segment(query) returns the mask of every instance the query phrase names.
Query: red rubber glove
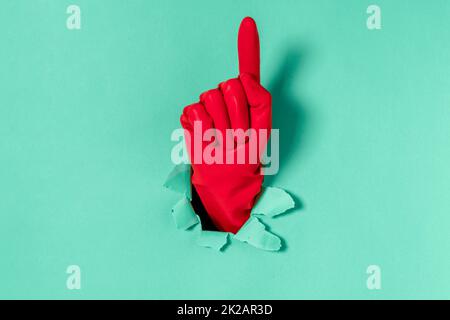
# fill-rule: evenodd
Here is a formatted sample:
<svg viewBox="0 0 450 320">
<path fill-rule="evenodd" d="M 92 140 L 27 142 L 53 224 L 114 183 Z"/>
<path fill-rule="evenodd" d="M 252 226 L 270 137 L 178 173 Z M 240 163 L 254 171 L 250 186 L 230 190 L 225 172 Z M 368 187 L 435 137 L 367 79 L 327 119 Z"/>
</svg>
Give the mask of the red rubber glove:
<svg viewBox="0 0 450 320">
<path fill-rule="evenodd" d="M 238 36 L 239 77 L 228 80 L 220 84 L 218 88 L 207 91 L 200 95 L 200 101 L 184 108 L 181 120 L 182 127 L 189 132 L 191 139 L 186 139 L 193 170 L 191 181 L 199 196 L 204 207 L 215 226 L 222 231 L 236 233 L 248 219 L 255 201 L 261 190 L 263 180 L 260 158 L 266 146 L 271 127 L 271 94 L 260 85 L 260 69 L 259 38 L 256 24 L 252 18 L 246 17 L 241 23 Z M 222 133 L 223 141 L 216 140 L 223 152 L 223 164 L 217 163 L 208 164 L 203 160 L 201 164 L 194 160 L 194 142 L 188 143 L 194 139 L 194 125 L 196 121 L 201 121 L 203 133 L 208 129 L 214 128 Z M 252 163 L 248 160 L 249 150 L 249 138 L 242 142 L 237 141 L 230 147 L 225 147 L 226 135 L 225 129 L 241 129 L 246 130 L 250 128 L 265 131 L 265 140 L 258 138 L 262 142 L 257 151 L 257 161 Z M 241 148 L 245 148 L 246 160 L 244 164 L 232 164 L 226 163 L 226 156 L 236 157 L 236 153 Z M 203 151 L 211 142 L 202 142 L 201 147 Z M 257 138 L 253 134 L 250 139 Z"/>
</svg>

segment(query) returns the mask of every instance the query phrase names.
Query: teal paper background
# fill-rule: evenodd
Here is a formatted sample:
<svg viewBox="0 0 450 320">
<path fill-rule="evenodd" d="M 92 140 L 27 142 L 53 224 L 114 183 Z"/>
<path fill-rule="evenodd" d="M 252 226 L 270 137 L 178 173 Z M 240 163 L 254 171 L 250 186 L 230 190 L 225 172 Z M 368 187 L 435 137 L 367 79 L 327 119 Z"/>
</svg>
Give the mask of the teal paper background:
<svg viewBox="0 0 450 320">
<path fill-rule="evenodd" d="M 443 0 L 427 1 L 296 0 L 286 1 L 162 1 L 19 0 L 1 2 L 0 17 L 0 298 L 276 298 L 356 298 L 360 299 L 423 298 L 450 298 L 450 2 Z M 281 168 L 278 175 L 267 180 L 269 184 L 286 188 L 301 201 L 303 208 L 271 221 L 264 219 L 272 231 L 284 238 L 287 248 L 281 253 L 268 253 L 234 242 L 223 254 L 196 246 L 194 234 L 176 230 L 169 210 L 180 196 L 161 187 L 172 166 L 170 133 L 179 126 L 179 116 L 183 106 L 195 101 L 202 92 L 237 74 L 236 34 L 241 19 L 247 15 L 254 17 L 260 29 L 262 57 L 262 82 L 274 95 L 274 126 L 281 129 Z M 369 31 L 366 27 L 366 7 L 374 2 L 382 8 L 382 31 Z M 66 7 L 73 2 L 82 8 L 82 30 L 71 31 L 66 28 Z M 372 292 L 366 288 L 366 268 L 373 264 L 382 267 L 382 290 Z M 66 290 L 67 265 L 80 265 L 82 272 L 82 290 Z"/>
</svg>

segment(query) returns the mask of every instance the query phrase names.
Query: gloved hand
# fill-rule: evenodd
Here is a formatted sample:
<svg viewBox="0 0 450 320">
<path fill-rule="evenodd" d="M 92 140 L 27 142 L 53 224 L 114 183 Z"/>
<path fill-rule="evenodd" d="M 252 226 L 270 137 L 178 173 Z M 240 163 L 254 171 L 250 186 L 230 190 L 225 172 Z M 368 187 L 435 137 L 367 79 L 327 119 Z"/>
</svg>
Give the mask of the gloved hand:
<svg viewBox="0 0 450 320">
<path fill-rule="evenodd" d="M 256 25 L 252 18 L 246 16 L 241 23 L 238 36 L 239 76 L 221 83 L 218 88 L 207 91 L 200 95 L 200 101 L 185 107 L 180 120 L 183 127 L 190 134 L 186 139 L 193 170 L 191 181 L 200 198 L 203 205 L 215 226 L 222 231 L 236 233 L 248 219 L 252 208 L 262 188 L 263 176 L 261 172 L 261 155 L 265 148 L 270 134 L 272 118 L 271 113 L 271 94 L 260 85 L 260 77 L 259 37 Z M 210 129 L 215 129 L 222 134 L 223 139 L 215 139 L 216 147 L 215 151 L 223 154 L 223 163 L 205 163 L 204 159 L 200 159 L 195 155 L 194 144 L 194 127 L 201 123 L 201 134 Z M 225 145 L 229 134 L 226 129 L 241 129 L 246 130 L 250 128 L 255 129 L 258 134 L 252 134 L 244 140 L 230 139 L 235 143 Z M 249 156 L 252 139 L 258 139 L 257 156 L 256 161 L 250 161 Z M 236 163 L 238 151 L 245 151 L 245 163 Z M 200 145 L 201 150 L 200 157 L 211 142 L 202 141 Z M 235 160 L 233 164 L 226 161 L 231 158 Z"/>
</svg>

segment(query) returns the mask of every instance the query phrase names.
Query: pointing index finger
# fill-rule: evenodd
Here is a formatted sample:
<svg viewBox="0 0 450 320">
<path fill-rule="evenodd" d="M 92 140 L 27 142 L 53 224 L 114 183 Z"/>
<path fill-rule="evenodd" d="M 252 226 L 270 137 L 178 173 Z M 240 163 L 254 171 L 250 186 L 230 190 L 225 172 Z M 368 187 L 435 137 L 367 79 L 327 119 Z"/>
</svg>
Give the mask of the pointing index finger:
<svg viewBox="0 0 450 320">
<path fill-rule="evenodd" d="M 239 30 L 238 37 L 238 48 L 239 66 L 239 70 L 240 74 L 245 73 L 251 74 L 260 83 L 260 54 L 259 37 L 257 27 L 255 21 L 251 17 L 247 17 L 242 20 Z"/>
</svg>

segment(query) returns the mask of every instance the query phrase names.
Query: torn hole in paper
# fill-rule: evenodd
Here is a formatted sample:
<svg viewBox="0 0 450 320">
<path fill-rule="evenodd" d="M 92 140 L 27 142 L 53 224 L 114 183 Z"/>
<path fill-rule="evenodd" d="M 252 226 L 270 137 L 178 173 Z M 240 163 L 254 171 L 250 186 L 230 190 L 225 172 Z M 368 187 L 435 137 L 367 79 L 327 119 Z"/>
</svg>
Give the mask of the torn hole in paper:
<svg viewBox="0 0 450 320">
<path fill-rule="evenodd" d="M 223 232 L 217 230 L 203 206 L 196 191 L 191 185 L 191 166 L 188 164 L 180 164 L 175 167 L 169 175 L 164 185 L 168 189 L 184 195 L 172 209 L 172 214 L 178 229 L 187 230 L 191 228 L 195 225 L 200 224 L 200 233 L 197 239 L 198 245 L 220 251 L 224 249 L 229 242 L 229 233 Z M 262 191 L 253 208 L 249 219 L 233 238 L 239 241 L 244 242 L 256 248 L 269 251 L 279 251 L 282 246 L 282 242 L 280 238 L 274 234 L 266 230 L 265 225 L 257 218 L 253 215 L 263 215 L 271 218 L 281 214 L 295 207 L 295 202 L 288 192 L 280 188 L 272 187 L 263 187 Z"/>
</svg>

